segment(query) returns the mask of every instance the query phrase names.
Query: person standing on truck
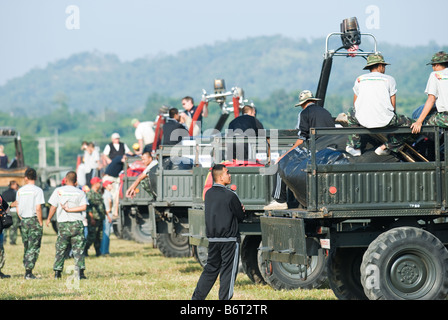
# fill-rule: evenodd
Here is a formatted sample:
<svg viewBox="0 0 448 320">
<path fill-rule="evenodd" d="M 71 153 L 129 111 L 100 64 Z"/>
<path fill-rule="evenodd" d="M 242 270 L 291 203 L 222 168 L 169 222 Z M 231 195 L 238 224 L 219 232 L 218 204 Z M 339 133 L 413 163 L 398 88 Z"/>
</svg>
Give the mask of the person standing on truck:
<svg viewBox="0 0 448 320">
<path fill-rule="evenodd" d="M 353 89 L 354 93 L 354 107 L 347 113 L 348 125 L 351 127 L 360 125 L 366 128 L 377 128 L 395 126 L 410 126 L 412 122 L 410 118 L 396 113 L 396 80 L 391 76 L 385 74 L 386 66 L 390 64 L 385 62 L 384 58 L 380 53 L 372 54 L 367 57 L 367 64 L 363 69 L 371 71 L 356 78 Z M 396 152 L 401 145 L 403 140 L 396 137 L 390 137 L 386 143 L 378 147 L 374 152 L 378 155 L 385 155 L 389 154 L 391 150 Z M 349 135 L 346 148 L 346 152 L 354 156 L 361 156 L 361 137 L 357 134 Z"/>
<path fill-rule="evenodd" d="M 46 226 L 48 227 L 54 214 L 57 213 L 58 231 L 58 236 L 56 242 L 56 251 L 53 269 L 55 272 L 55 279 L 61 278 L 61 276 L 66 256 L 67 247 L 71 245 L 72 252 L 75 264 L 77 274 L 75 275 L 80 279 L 86 279 L 84 272 L 85 270 L 85 260 L 84 253 L 85 241 L 83 219 L 83 211 L 86 211 L 87 205 L 87 200 L 84 191 L 76 187 L 77 181 L 77 174 L 73 171 L 66 173 L 66 184 L 54 190 L 48 202 L 51 205 L 48 217 L 46 221 Z"/>
<path fill-rule="evenodd" d="M 251 137 L 258 137 L 259 131 L 264 129 L 262 124 L 256 117 L 256 112 L 254 107 L 250 105 L 245 105 L 242 110 L 242 115 L 237 117 L 230 122 L 228 127 L 229 131 L 227 133 L 228 137 L 242 136 Z M 233 143 L 227 148 L 227 152 L 231 154 L 233 159 L 244 160 L 248 160 L 254 161 L 254 155 L 249 159 L 249 144 L 245 143 L 241 144 Z"/>
<path fill-rule="evenodd" d="M 411 125 L 412 133 L 419 133 L 423 124 L 433 125 L 448 128 L 448 53 L 441 51 L 433 55 L 432 59 L 427 65 L 431 64 L 433 71 L 430 75 L 427 84 L 425 92 L 428 96 L 422 112 L 416 121 Z M 437 111 L 426 120 L 426 118 L 435 104 Z"/>
<path fill-rule="evenodd" d="M 298 122 L 296 127 L 299 131 L 298 132 L 299 137 L 293 146 L 284 154 L 276 160 L 276 164 L 287 154 L 296 148 L 300 146 L 310 138 L 310 128 L 329 127 L 335 127 L 334 119 L 328 110 L 314 103 L 320 100 L 319 98 L 315 98 L 310 90 L 302 90 L 299 95 L 299 103 L 294 106 L 296 107 L 300 106 L 302 109 L 298 116 Z M 287 203 L 286 185 L 282 180 L 278 172 L 274 177 L 273 183 L 274 187 L 272 194 L 273 199 L 270 204 L 264 207 L 264 210 L 283 210 L 288 208 Z"/>
<path fill-rule="evenodd" d="M 24 249 L 23 264 L 25 268 L 25 279 L 36 279 L 32 272 L 39 256 L 43 232 L 42 209 L 42 205 L 45 203 L 43 190 L 35 185 L 37 178 L 36 170 L 32 168 L 28 168 L 25 172 L 25 185 L 20 188 L 17 192 L 16 198 L 17 202 L 17 213 L 21 221 L 21 232 Z"/>
<path fill-rule="evenodd" d="M 231 176 L 227 168 L 222 164 L 217 164 L 212 167 L 213 186 L 206 192 L 204 201 L 205 207 L 205 213 L 206 235 L 209 241 L 207 262 L 199 279 L 191 300 L 205 300 L 219 274 L 220 278 L 219 300 L 230 300 L 233 295 L 233 289 L 238 270 L 240 237 L 238 222 L 242 221 L 245 215 L 244 207 L 241 203 L 236 193 L 225 187 L 231 183 Z"/>
<path fill-rule="evenodd" d="M 179 122 L 181 119 L 177 108 L 170 108 L 169 111 L 169 118 L 166 119 L 166 123 L 163 126 L 163 134 L 162 145 L 175 145 L 181 141 L 183 137 L 190 137 L 187 128 L 183 124 Z"/>
<path fill-rule="evenodd" d="M 147 121 L 141 122 L 136 118 L 131 120 L 131 124 L 135 129 L 135 136 L 138 142 L 139 148 L 137 154 L 142 154 L 145 149 L 151 152 L 155 136 L 154 125 L 154 121 Z"/>
<path fill-rule="evenodd" d="M 185 112 L 181 114 L 182 122 L 183 120 L 188 130 L 192 122 L 194 116 L 197 111 L 198 106 L 195 106 L 193 98 L 189 96 L 185 96 L 187 97 L 182 98 L 181 102 Z M 199 135 L 202 131 L 202 119 L 208 117 L 208 106 L 206 103 L 203 108 L 202 112 L 198 117 L 193 130 L 193 136 Z"/>
</svg>

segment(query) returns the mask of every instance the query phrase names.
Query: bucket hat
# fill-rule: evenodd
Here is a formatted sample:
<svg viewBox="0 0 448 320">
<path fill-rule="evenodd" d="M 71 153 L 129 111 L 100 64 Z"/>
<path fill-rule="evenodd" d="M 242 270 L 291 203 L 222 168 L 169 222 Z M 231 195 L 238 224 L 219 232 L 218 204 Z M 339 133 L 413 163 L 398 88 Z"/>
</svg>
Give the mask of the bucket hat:
<svg viewBox="0 0 448 320">
<path fill-rule="evenodd" d="M 303 105 L 305 102 L 310 101 L 318 101 L 322 99 L 316 98 L 315 98 L 310 90 L 303 90 L 299 95 L 299 103 L 294 106 L 297 107 Z"/>
<path fill-rule="evenodd" d="M 377 64 L 390 65 L 389 63 L 386 63 L 382 54 L 376 53 L 377 54 L 372 54 L 367 57 L 367 65 L 362 69 L 365 70 L 370 69 L 370 67 Z"/>
<path fill-rule="evenodd" d="M 426 64 L 429 65 L 444 63 L 448 63 L 448 55 L 447 53 L 443 51 L 438 51 L 440 52 L 435 53 L 432 58 L 430 62 Z"/>
</svg>

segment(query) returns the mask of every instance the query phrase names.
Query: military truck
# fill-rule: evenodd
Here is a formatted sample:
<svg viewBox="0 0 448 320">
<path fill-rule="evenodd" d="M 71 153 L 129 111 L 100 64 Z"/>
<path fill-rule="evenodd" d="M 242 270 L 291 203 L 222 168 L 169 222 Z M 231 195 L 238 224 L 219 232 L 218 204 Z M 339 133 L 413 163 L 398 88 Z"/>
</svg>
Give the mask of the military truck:
<svg viewBox="0 0 448 320">
<path fill-rule="evenodd" d="M 202 149 L 210 149 L 209 143 L 214 137 L 203 136 L 199 138 L 200 143 L 196 144 L 195 139 L 192 135 L 196 119 L 192 120 L 189 131 L 191 138 L 184 141 L 182 146 L 167 146 L 161 145 L 157 150 L 154 143 L 153 150 L 159 162 L 156 176 L 152 177 L 151 192 L 146 192 L 140 187 L 136 197 L 132 199 L 123 196 L 128 188 L 137 178 L 128 174 L 133 170 L 129 170 L 137 158 L 128 158 L 125 164 L 121 188 L 121 195 L 119 203 L 119 219 L 114 225 L 115 232 L 120 236 L 142 242 L 152 242 L 166 257 L 183 257 L 191 254 L 188 237 L 184 236 L 188 231 L 188 210 L 193 204 L 192 190 L 193 180 L 193 166 L 200 166 L 209 161 L 210 151 L 205 153 Z M 216 79 L 214 85 L 215 93 L 209 94 L 203 89 L 203 95 L 196 114 L 200 114 L 203 107 L 210 102 L 216 102 L 221 110 L 221 115 L 212 132 L 218 135 L 231 113 L 238 115 L 243 104 L 247 102 L 244 98 L 244 92 L 241 88 L 233 87 L 230 91 L 226 91 L 224 79 Z M 164 120 L 168 115 L 161 112 L 157 125 L 155 142 L 159 140 L 163 127 Z M 232 97 L 232 107 L 227 106 L 226 97 Z M 173 154 L 179 161 L 173 159 Z"/>
<path fill-rule="evenodd" d="M 262 234 L 261 261 L 268 269 L 273 261 L 307 265 L 309 256 L 317 255 L 318 251 L 323 251 L 329 256 L 328 275 L 330 286 L 339 299 L 445 299 L 448 293 L 448 252 L 445 246 L 448 242 L 446 169 L 447 149 L 440 146 L 440 141 L 447 141 L 447 132 L 434 127 L 426 127 L 421 131 L 424 136 L 425 152 L 416 147 L 411 154 L 425 154 L 424 160 L 419 156 L 410 162 L 403 158 L 393 162 L 379 162 L 378 156 L 369 161 L 355 161 L 333 145 L 332 151 L 339 159 L 330 163 L 320 160 L 320 152 L 330 149 L 317 149 L 316 136 L 344 136 L 355 133 L 376 137 L 386 134 L 410 134 L 410 128 L 368 129 L 336 128 L 314 130 L 310 144 L 310 155 L 298 166 L 303 167 L 301 181 L 305 184 L 299 184 L 298 180 L 286 182 L 299 193 L 306 194 L 305 209 L 270 211 L 260 218 Z M 280 161 L 279 166 L 285 180 L 289 179 L 286 166 L 295 160 L 291 158 Z M 347 225 L 342 230 L 338 227 L 342 221 L 358 222 L 351 227 Z M 364 151 L 372 154 L 374 149 Z M 378 145 L 383 140 L 376 140 Z"/>
<path fill-rule="evenodd" d="M 24 174 L 27 168 L 25 165 L 22 146 L 20 134 L 13 128 L 7 127 L 0 127 L 0 143 L 6 147 L 8 144 L 13 143 L 14 145 L 14 156 L 9 155 L 7 168 L 0 168 L 0 193 L 7 189 L 10 181 L 13 180 L 17 181 L 20 185 L 24 185 Z"/>
<path fill-rule="evenodd" d="M 259 260 L 260 268 L 268 278 L 275 265 L 281 263 L 310 266 L 310 257 L 316 257 L 324 252 L 327 259 L 327 274 L 330 287 L 339 299 L 445 299 L 448 293 L 448 252 L 446 248 L 448 231 L 446 203 L 447 199 L 446 152 L 443 143 L 447 138 L 447 132 L 434 127 L 424 127 L 420 135 L 412 137 L 413 144 L 404 144 L 402 149 L 388 156 L 376 156 L 373 149 L 385 141 L 387 135 L 396 134 L 412 136 L 409 128 L 366 129 L 354 128 L 314 129 L 306 152 L 299 149 L 293 151 L 279 163 L 278 168 L 281 176 L 303 207 L 296 209 L 268 211 L 260 218 L 262 237 Z M 333 56 L 365 56 L 377 52 L 375 37 L 375 49 L 371 52 L 358 51 L 356 46 L 360 44 L 361 36 L 355 18 L 343 20 L 340 33 L 333 33 L 328 36 L 321 76 L 316 95 L 323 107 Z M 344 152 L 346 137 L 354 133 L 362 135 L 365 143 L 362 156 L 354 158 Z M 328 50 L 328 39 L 334 35 L 340 35 L 344 45 L 336 50 Z"/>
</svg>

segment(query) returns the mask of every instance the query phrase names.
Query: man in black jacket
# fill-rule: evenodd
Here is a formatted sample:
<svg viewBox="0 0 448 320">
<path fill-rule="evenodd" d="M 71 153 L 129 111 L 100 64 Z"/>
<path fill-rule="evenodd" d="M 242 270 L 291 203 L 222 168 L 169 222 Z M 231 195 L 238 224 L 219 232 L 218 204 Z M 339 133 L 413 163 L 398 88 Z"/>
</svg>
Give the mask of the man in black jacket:
<svg viewBox="0 0 448 320">
<path fill-rule="evenodd" d="M 221 164 L 216 164 L 212 169 L 212 173 L 214 184 L 205 194 L 205 212 L 206 234 L 209 242 L 208 251 L 208 259 L 192 297 L 193 300 L 204 300 L 213 286 L 219 273 L 220 277 L 219 300 L 230 300 L 233 295 L 233 288 L 238 270 L 239 254 L 240 234 L 238 224 L 245 217 L 244 208 L 236 194 L 225 186 L 231 183 L 231 176 L 226 167 Z"/>
<path fill-rule="evenodd" d="M 183 137 L 188 137 L 189 135 L 188 131 L 184 125 L 179 122 L 180 118 L 179 112 L 177 108 L 171 108 L 169 111 L 169 117 L 166 122 L 163 126 L 163 134 L 162 145 L 176 145 L 181 141 Z"/>
</svg>

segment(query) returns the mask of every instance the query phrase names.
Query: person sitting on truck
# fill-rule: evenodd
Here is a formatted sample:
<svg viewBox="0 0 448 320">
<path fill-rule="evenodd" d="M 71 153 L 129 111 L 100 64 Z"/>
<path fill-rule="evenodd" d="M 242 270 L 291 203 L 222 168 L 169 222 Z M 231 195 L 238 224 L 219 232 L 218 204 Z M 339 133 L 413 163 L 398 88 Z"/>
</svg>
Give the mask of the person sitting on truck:
<svg viewBox="0 0 448 320">
<path fill-rule="evenodd" d="M 371 71 L 356 78 L 353 89 L 354 93 L 354 107 L 347 113 L 348 125 L 352 127 L 360 125 L 367 128 L 377 128 L 393 126 L 410 126 L 412 122 L 411 119 L 403 115 L 396 114 L 396 80 L 391 76 L 385 74 L 386 66 L 390 64 L 385 62 L 384 58 L 380 53 L 372 54 L 367 57 L 367 64 L 363 69 Z M 378 155 L 387 155 L 391 150 L 396 152 L 401 145 L 403 140 L 396 137 L 391 137 L 388 142 L 378 147 L 374 152 Z M 361 139 L 359 134 L 354 134 L 349 136 L 346 148 L 346 151 L 353 156 L 361 156 Z"/>
<path fill-rule="evenodd" d="M 412 133 L 419 133 L 423 124 L 433 125 L 448 128 L 448 53 L 441 51 L 433 55 L 432 59 L 427 65 L 432 64 L 433 71 L 430 75 L 427 84 L 425 92 L 427 95 L 427 99 L 420 115 L 416 121 L 411 125 Z M 433 114 L 427 119 L 426 118 L 435 104 L 437 112 Z"/>
<path fill-rule="evenodd" d="M 126 191 L 126 197 L 131 198 L 131 199 L 135 197 L 137 191 L 136 190 L 138 186 L 143 180 L 149 176 L 150 171 L 153 172 L 157 169 L 158 161 L 152 157 L 152 155 L 150 151 L 145 151 L 142 155 L 141 159 L 143 163 L 146 167 L 144 170 Z"/>
<path fill-rule="evenodd" d="M 299 95 L 299 103 L 294 106 L 296 107 L 301 106 L 302 110 L 298 116 L 298 122 L 296 127 L 299 131 L 298 132 L 299 137 L 293 146 L 284 154 L 276 160 L 276 164 L 287 154 L 304 143 L 310 136 L 310 128 L 327 127 L 335 127 L 335 122 L 329 111 L 322 107 L 314 103 L 320 100 L 319 98 L 315 98 L 310 90 L 303 90 Z M 275 186 L 272 194 L 273 199 L 270 204 L 264 207 L 264 210 L 273 210 L 275 209 L 280 210 L 287 209 L 287 205 L 286 184 L 281 179 L 278 173 L 274 177 L 273 185 Z"/>
</svg>

